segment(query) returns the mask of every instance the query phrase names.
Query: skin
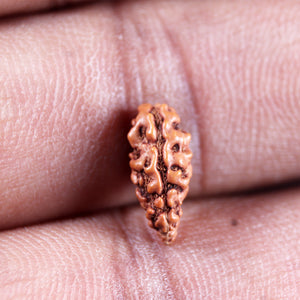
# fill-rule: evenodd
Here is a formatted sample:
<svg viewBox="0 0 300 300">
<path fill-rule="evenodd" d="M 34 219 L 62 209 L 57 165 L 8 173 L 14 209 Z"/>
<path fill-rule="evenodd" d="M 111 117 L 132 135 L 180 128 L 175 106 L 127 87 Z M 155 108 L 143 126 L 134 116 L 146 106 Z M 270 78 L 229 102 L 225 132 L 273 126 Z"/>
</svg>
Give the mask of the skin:
<svg viewBox="0 0 300 300">
<path fill-rule="evenodd" d="M 55 1 L 2 1 L 0 12 L 5 17 L 0 22 L 0 229 L 0 292 L 1 298 L 40 298 L 113 299 L 117 298 L 192 299 L 295 299 L 300 293 L 300 190 L 298 186 L 300 175 L 300 100 L 300 34 L 299 3 L 295 1 L 172 1 L 138 1 L 114 3 L 82 4 L 62 10 L 48 11 Z M 138 206 L 133 187 L 129 180 L 128 154 L 130 150 L 126 136 L 138 105 L 143 102 L 164 102 L 175 108 L 182 119 L 182 127 L 192 133 L 193 167 L 194 173 L 177 240 L 171 247 L 163 245 L 152 230 L 147 227 L 143 211 Z M 18 16 L 9 15 L 30 11 L 36 12 Z"/>
</svg>

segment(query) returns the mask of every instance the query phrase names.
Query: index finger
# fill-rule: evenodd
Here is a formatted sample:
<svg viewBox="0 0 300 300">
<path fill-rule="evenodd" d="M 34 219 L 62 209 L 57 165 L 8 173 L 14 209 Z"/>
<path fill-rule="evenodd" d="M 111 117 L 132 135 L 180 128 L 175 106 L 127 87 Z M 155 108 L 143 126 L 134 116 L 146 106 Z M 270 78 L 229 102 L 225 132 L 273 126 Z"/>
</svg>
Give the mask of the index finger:
<svg viewBox="0 0 300 300">
<path fill-rule="evenodd" d="M 173 7 L 160 2 L 145 1 L 124 6 L 98 4 L 78 10 L 12 20 L 1 24 L 1 44 L 0 55 L 2 59 L 0 78 L 2 85 L 0 93 L 1 104 L 0 213 L 0 228 L 9 227 L 48 219 L 73 213 L 126 204 L 136 201 L 129 179 L 127 131 L 138 104 L 142 102 L 166 102 L 177 110 L 182 119 L 183 127 L 192 134 L 193 163 L 194 175 L 191 183 L 190 196 L 237 191 L 299 178 L 300 146 L 300 106 L 297 98 L 300 93 L 298 70 L 300 66 L 299 22 L 296 10 L 278 4 L 264 2 L 254 7 L 246 3 L 227 2 L 225 15 L 222 2 L 177 2 Z"/>
</svg>

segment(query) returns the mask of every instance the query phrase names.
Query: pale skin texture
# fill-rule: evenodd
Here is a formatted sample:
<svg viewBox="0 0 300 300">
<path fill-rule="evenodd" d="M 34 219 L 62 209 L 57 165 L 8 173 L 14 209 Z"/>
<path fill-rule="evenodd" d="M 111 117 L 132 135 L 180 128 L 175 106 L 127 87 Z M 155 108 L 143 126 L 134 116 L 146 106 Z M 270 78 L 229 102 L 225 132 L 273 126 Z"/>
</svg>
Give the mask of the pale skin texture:
<svg viewBox="0 0 300 300">
<path fill-rule="evenodd" d="M 1 1 L 0 14 L 6 16 L 0 22 L 0 226 L 0 299 L 71 297 L 75 299 L 145 298 L 164 299 L 296 299 L 300 294 L 300 190 L 295 183 L 293 188 L 274 189 L 279 183 L 297 181 L 300 177 L 300 5 L 298 1 L 151 1 L 87 4 L 59 11 L 46 12 L 58 1 Z M 139 207 L 129 177 L 127 132 L 140 102 L 165 102 L 176 109 L 182 120 L 183 128 L 192 133 L 193 173 L 189 197 L 184 203 L 182 219 L 177 240 L 172 246 L 165 246 L 147 226 L 143 210 Z M 9 15 L 23 11 L 28 14 L 18 17 Z M 268 192 L 254 192 L 268 186 Z M 71 217 L 82 212 L 85 216 Z"/>
</svg>

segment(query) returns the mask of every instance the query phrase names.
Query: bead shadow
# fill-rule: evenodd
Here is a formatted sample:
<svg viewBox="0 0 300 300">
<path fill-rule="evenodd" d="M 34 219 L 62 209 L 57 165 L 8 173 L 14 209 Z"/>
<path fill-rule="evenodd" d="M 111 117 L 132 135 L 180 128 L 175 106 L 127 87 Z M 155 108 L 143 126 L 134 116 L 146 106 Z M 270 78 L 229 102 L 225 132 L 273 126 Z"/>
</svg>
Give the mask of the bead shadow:
<svg viewBox="0 0 300 300">
<path fill-rule="evenodd" d="M 130 146 L 127 140 L 127 134 L 131 126 L 130 121 L 136 114 L 136 110 L 129 111 L 120 109 L 109 114 L 110 116 L 103 127 L 103 123 L 92 128 L 96 132 L 100 130 L 102 132 L 98 140 L 93 141 L 94 150 L 89 158 L 89 163 L 91 171 L 85 185 L 81 185 L 77 195 L 74 196 L 74 212 L 77 213 L 81 212 L 85 213 L 95 211 L 95 208 L 106 208 L 120 205 L 120 198 L 124 203 L 129 202 L 126 191 L 134 188 L 130 181 L 130 172 L 128 155 L 131 150 Z M 135 197 L 133 190 L 132 197 Z"/>
</svg>

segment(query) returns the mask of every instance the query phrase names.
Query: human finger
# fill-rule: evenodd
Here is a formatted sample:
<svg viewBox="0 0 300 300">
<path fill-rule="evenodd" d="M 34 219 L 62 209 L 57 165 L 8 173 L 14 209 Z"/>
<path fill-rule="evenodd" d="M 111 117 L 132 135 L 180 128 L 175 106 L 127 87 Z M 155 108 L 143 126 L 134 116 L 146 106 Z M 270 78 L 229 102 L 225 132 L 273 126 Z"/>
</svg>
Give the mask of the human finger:
<svg viewBox="0 0 300 300">
<path fill-rule="evenodd" d="M 126 140 L 131 118 L 135 115 L 137 106 L 142 102 L 166 102 L 176 109 L 182 118 L 183 127 L 192 134 L 193 174 L 189 195 L 194 196 L 240 191 L 299 178 L 300 150 L 300 108 L 298 97 L 300 90 L 298 71 L 300 66 L 299 21 L 297 17 L 296 2 L 289 5 L 264 1 L 254 6 L 244 2 L 213 2 L 177 1 L 175 6 L 164 2 L 141 1 L 125 5 L 97 4 L 85 8 L 2 22 L 0 26 L 1 38 L 1 65 L 0 80 L 2 87 L 0 91 L 1 111 L 0 134 L 1 138 L 0 177 L 0 227 L 11 227 L 62 216 L 73 213 L 126 204 L 133 201 L 133 188 L 129 181 L 128 153 L 130 149 Z"/>
<path fill-rule="evenodd" d="M 299 292 L 300 249 L 299 243 L 300 221 L 300 194 L 298 190 L 247 197 L 233 197 L 189 202 L 184 204 L 184 212 L 178 237 L 173 245 L 167 246 L 160 241 L 153 230 L 149 228 L 140 208 L 134 206 L 110 210 L 97 215 L 11 230 L 0 233 L 0 256 L 1 266 L 0 277 L 0 294 L 3 299 L 12 298 L 62 298 L 67 295 L 72 298 L 103 299 L 119 298 L 160 299 L 196 299 L 200 298 L 223 299 L 284 299 L 293 299 Z"/>
</svg>

